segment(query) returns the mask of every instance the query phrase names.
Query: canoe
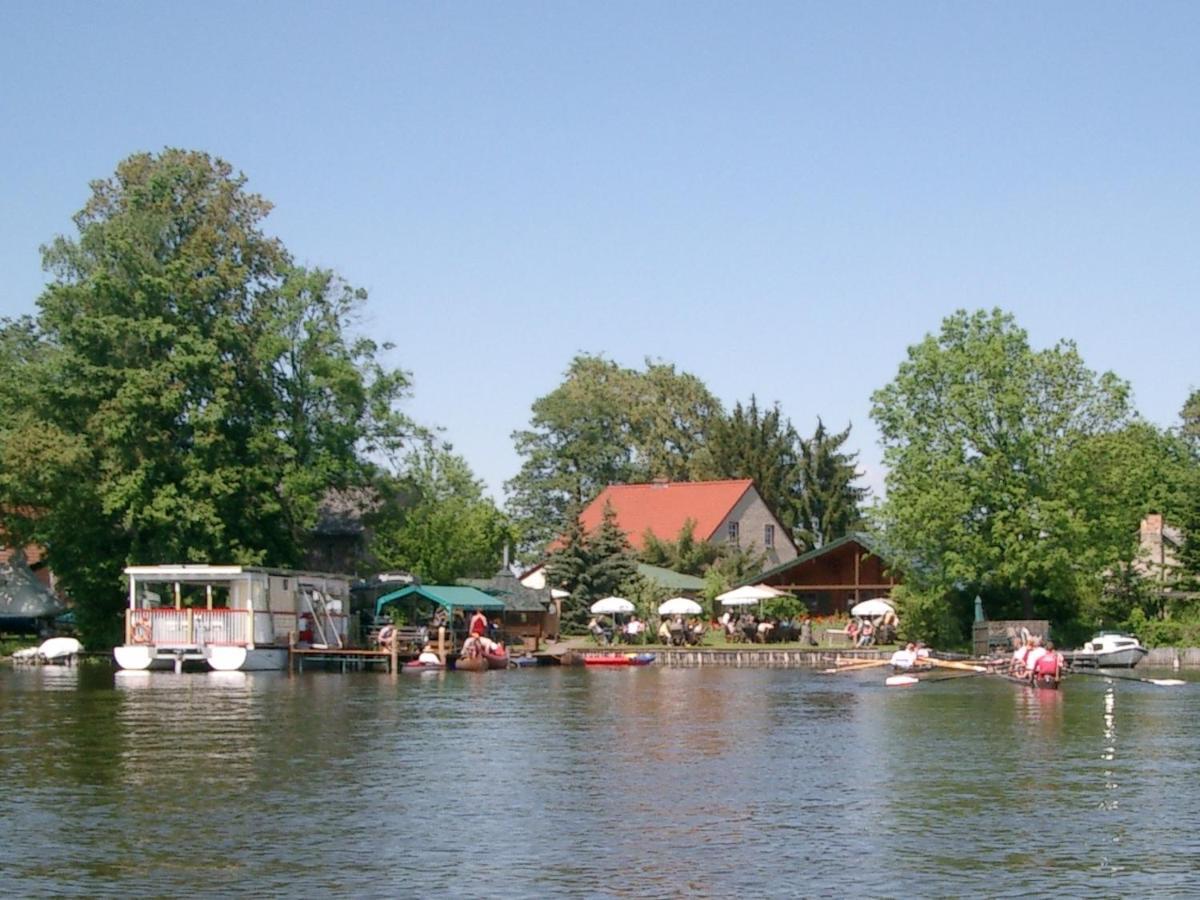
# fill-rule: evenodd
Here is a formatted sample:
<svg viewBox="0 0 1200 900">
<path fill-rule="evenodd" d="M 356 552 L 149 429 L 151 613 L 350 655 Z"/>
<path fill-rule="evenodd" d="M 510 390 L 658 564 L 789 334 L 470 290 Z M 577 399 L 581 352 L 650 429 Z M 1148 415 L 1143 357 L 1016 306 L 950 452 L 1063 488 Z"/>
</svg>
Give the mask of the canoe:
<svg viewBox="0 0 1200 900">
<path fill-rule="evenodd" d="M 650 653 L 644 654 L 628 654 L 620 655 L 598 654 L 584 654 L 584 664 L 590 666 L 642 666 L 654 663 L 655 655 Z"/>
<path fill-rule="evenodd" d="M 561 666 L 581 666 L 585 664 L 585 659 L 583 654 L 575 650 L 571 650 L 553 657 Z"/>
<path fill-rule="evenodd" d="M 488 670 L 489 666 L 487 659 L 481 656 L 474 657 L 459 657 L 454 664 L 454 668 L 459 671 L 483 672 Z"/>
<path fill-rule="evenodd" d="M 484 658 L 487 664 L 487 668 L 495 670 L 503 669 L 507 669 L 509 664 L 509 657 L 507 651 L 496 653 L 485 653 Z"/>
</svg>

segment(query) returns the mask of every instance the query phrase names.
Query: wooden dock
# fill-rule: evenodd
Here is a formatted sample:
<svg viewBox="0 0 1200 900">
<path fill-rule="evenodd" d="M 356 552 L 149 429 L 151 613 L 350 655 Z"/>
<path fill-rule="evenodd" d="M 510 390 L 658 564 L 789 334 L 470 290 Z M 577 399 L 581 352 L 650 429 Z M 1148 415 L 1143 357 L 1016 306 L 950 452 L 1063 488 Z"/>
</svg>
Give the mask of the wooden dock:
<svg viewBox="0 0 1200 900">
<path fill-rule="evenodd" d="M 416 655 L 395 653 L 387 650 L 377 650 L 358 648 L 310 647 L 306 648 L 292 647 L 289 653 L 289 671 L 304 672 L 305 663 L 338 664 L 342 671 L 363 669 L 383 664 L 389 672 L 398 672 L 401 664 Z"/>
</svg>

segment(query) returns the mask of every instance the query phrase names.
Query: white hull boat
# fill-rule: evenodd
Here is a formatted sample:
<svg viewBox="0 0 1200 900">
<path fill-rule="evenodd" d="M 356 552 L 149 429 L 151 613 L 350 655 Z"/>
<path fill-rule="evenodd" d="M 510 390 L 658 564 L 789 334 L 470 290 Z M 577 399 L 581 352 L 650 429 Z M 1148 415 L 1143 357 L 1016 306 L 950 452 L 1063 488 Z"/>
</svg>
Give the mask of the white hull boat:
<svg viewBox="0 0 1200 900">
<path fill-rule="evenodd" d="M 1133 668 L 1150 652 L 1141 645 L 1137 638 L 1130 635 L 1111 633 L 1103 633 L 1096 636 L 1081 649 L 1069 654 L 1069 662 L 1076 667 L 1100 668 Z"/>
</svg>

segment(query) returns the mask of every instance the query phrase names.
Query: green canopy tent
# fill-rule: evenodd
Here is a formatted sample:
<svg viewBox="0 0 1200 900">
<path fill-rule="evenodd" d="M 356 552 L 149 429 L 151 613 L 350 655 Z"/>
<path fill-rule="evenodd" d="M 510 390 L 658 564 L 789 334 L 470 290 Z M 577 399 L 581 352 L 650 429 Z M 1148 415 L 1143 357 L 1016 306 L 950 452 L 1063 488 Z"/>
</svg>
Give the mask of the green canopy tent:
<svg viewBox="0 0 1200 900">
<path fill-rule="evenodd" d="M 380 596 L 376 602 L 376 616 L 380 615 L 386 605 L 410 598 L 423 598 L 443 607 L 451 614 L 456 610 L 468 611 L 473 609 L 500 611 L 505 610 L 505 603 L 500 599 L 473 587 L 433 585 L 410 585 Z"/>
</svg>

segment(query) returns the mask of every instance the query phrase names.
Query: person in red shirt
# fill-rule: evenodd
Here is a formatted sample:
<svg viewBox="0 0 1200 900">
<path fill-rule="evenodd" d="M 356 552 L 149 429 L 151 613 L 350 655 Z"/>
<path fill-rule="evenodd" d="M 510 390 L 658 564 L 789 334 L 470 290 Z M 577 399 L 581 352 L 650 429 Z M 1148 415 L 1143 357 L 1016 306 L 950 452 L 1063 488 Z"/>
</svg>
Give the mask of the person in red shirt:
<svg viewBox="0 0 1200 900">
<path fill-rule="evenodd" d="M 470 620 L 469 627 L 469 634 L 476 637 L 483 635 L 487 630 L 488 623 L 486 618 L 480 609 L 476 609 Z"/>
<path fill-rule="evenodd" d="M 1063 661 L 1062 655 L 1056 651 L 1052 642 L 1047 642 L 1044 654 L 1039 657 L 1034 664 L 1031 677 L 1035 681 L 1050 680 L 1057 682 L 1061 676 L 1061 672 Z"/>
</svg>

